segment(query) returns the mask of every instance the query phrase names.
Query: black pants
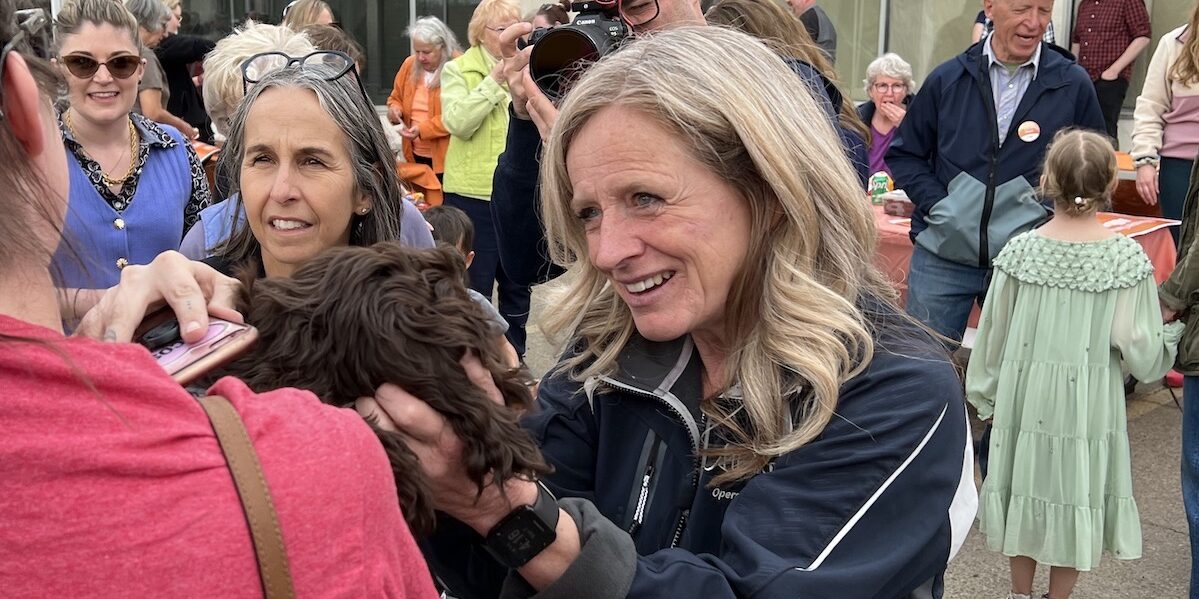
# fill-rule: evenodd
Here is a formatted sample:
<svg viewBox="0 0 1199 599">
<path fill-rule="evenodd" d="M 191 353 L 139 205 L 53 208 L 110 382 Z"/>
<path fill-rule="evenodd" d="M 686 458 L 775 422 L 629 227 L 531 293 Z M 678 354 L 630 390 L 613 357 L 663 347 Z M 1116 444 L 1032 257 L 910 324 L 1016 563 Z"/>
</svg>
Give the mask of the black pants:
<svg viewBox="0 0 1199 599">
<path fill-rule="evenodd" d="M 430 157 L 422 156 L 414 153 L 414 162 L 421 164 L 428 165 L 432 170 L 433 166 L 433 159 Z M 437 176 L 438 181 L 444 183 L 443 179 L 444 173 L 435 173 L 436 178 Z"/>
<path fill-rule="evenodd" d="M 1107 133 L 1113 140 L 1114 145 L 1119 149 L 1118 134 L 1118 123 L 1122 107 L 1129 85 L 1129 81 L 1118 77 L 1115 81 L 1108 81 L 1100 79 L 1093 82 L 1105 123 Z"/>
</svg>

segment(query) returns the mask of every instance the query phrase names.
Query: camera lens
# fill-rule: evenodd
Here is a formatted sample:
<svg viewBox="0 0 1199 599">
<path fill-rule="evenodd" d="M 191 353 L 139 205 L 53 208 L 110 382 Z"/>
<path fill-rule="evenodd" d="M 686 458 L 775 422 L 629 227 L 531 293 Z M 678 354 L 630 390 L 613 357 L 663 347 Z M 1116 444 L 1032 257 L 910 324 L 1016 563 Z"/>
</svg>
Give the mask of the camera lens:
<svg viewBox="0 0 1199 599">
<path fill-rule="evenodd" d="M 593 62 L 608 52 L 614 44 L 614 40 L 606 29 L 594 26 L 566 26 L 556 28 L 547 32 L 542 39 L 538 40 L 530 56 L 529 69 L 534 82 L 551 101 L 557 102 L 566 92 L 575 79 Z"/>
</svg>

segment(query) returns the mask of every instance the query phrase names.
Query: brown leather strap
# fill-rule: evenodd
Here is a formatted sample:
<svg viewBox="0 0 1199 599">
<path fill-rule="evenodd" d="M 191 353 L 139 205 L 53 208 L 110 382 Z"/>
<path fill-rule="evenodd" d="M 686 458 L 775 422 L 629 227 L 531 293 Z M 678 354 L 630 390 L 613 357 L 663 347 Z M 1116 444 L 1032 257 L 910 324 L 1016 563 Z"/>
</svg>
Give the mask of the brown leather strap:
<svg viewBox="0 0 1199 599">
<path fill-rule="evenodd" d="M 229 401 L 222 396 L 208 396 L 198 400 L 209 418 L 233 476 L 251 532 L 259 566 L 259 570 L 266 599 L 294 599 L 294 591 L 287 557 L 275 509 L 255 451 L 240 417 Z"/>
</svg>

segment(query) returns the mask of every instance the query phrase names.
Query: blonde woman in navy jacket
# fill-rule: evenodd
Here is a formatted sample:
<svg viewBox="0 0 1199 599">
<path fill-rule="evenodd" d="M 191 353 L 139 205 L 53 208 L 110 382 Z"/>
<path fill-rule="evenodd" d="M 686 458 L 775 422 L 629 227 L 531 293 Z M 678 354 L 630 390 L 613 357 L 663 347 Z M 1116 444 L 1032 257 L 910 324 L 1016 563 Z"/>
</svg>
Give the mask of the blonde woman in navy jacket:
<svg viewBox="0 0 1199 599">
<path fill-rule="evenodd" d="M 188 140 L 175 129 L 130 113 L 137 96 L 137 85 L 145 67 L 138 50 L 137 22 L 122 4 L 104 0 L 77 0 L 66 5 L 56 18 L 57 64 L 67 83 L 70 105 L 61 112 L 60 120 L 71 185 L 69 206 L 64 225 L 63 240 L 51 264 L 63 292 L 60 307 L 66 320 L 81 316 L 98 298 L 97 291 L 116 285 L 125 266 L 148 263 L 162 251 L 177 249 L 184 233 L 210 199 L 205 174 Z"/>
</svg>

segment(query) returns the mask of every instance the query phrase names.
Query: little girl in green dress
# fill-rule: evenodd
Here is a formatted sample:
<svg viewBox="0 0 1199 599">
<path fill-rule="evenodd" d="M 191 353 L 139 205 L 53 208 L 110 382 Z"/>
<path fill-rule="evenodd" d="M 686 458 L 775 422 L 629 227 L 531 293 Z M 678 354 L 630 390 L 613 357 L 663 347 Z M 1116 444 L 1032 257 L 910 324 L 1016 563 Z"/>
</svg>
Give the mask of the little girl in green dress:
<svg viewBox="0 0 1199 599">
<path fill-rule="evenodd" d="M 1013 238 L 997 256 L 966 378 L 967 397 L 983 421 L 992 421 L 989 469 L 980 493 L 979 520 L 989 548 L 1010 557 L 1012 598 L 1028 599 L 1037 564 L 1051 566 L 1047 598 L 1064 599 L 1071 594 L 1079 573 L 1096 567 L 1104 551 L 1121 560 L 1141 557 L 1141 528 L 1133 495 L 1121 360 L 1138 380 L 1158 380 L 1172 367 L 1182 324 L 1163 324 L 1152 266 L 1138 242 L 1107 230 L 1095 215 L 1107 203 L 1116 184 L 1117 168 L 1114 150 L 1106 136 L 1074 129 L 1058 133 L 1048 151 L 1041 181 L 1042 194 L 1054 201 L 1056 212 L 1049 224 Z"/>
</svg>

